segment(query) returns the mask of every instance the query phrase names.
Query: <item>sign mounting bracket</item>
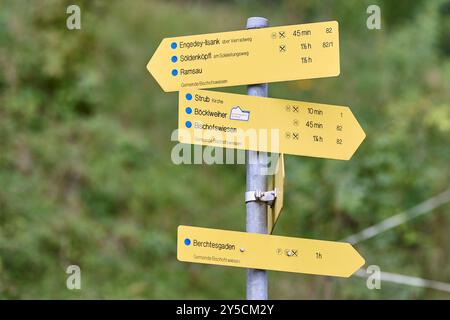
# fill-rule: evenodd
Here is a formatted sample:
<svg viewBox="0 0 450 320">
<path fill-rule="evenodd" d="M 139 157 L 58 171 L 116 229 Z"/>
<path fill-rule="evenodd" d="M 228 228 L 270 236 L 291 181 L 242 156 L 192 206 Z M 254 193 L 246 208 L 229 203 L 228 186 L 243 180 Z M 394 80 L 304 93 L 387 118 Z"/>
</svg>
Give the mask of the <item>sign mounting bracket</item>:
<svg viewBox="0 0 450 320">
<path fill-rule="evenodd" d="M 273 205 L 276 200 L 277 196 L 277 191 L 275 188 L 274 190 L 266 191 L 257 191 L 259 190 L 253 191 L 249 191 L 245 192 L 245 203 L 252 202 L 264 202 L 271 206 Z"/>
</svg>

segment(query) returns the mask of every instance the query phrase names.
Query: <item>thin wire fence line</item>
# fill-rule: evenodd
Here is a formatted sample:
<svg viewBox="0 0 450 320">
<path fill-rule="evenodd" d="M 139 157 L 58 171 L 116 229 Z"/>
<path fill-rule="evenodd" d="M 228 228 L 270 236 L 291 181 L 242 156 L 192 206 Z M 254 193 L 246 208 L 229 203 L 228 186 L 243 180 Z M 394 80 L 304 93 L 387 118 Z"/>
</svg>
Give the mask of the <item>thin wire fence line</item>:
<svg viewBox="0 0 450 320">
<path fill-rule="evenodd" d="M 449 202 L 450 202 L 450 189 L 447 190 L 407 210 L 386 219 L 355 234 L 349 236 L 340 241 L 352 243 L 350 244 L 355 244 L 373 237 L 383 232 L 393 228 L 412 219 L 429 212 L 438 207 Z"/>
<path fill-rule="evenodd" d="M 403 275 L 399 274 L 380 271 L 380 280 L 382 281 L 413 286 L 417 287 L 433 289 L 450 293 L 450 283 L 446 283 L 438 281 L 433 280 L 429 280 L 417 277 Z M 367 273 L 366 269 L 361 268 L 353 275 L 363 278 L 367 278 L 372 275 Z"/>
<path fill-rule="evenodd" d="M 423 214 L 427 213 L 440 206 L 450 202 L 450 189 L 448 189 L 443 192 L 409 209 L 384 220 L 342 240 L 343 241 L 355 244 L 373 237 L 381 233 L 397 226 Z M 425 279 L 417 277 L 403 275 L 394 273 L 384 272 L 380 272 L 380 280 L 382 281 L 418 287 L 433 289 L 450 293 L 450 284 L 438 281 Z M 365 269 L 361 268 L 353 275 L 363 278 L 367 278 L 370 276 Z"/>
</svg>

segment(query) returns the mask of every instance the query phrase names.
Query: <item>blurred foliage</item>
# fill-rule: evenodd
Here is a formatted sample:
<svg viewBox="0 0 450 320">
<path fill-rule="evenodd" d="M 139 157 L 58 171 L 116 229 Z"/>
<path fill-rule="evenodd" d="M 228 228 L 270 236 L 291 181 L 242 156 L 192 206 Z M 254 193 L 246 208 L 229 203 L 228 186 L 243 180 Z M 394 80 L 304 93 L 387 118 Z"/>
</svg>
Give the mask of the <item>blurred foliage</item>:
<svg viewBox="0 0 450 320">
<path fill-rule="evenodd" d="M 171 161 L 171 131 L 177 127 L 177 94 L 163 92 L 144 67 L 163 37 L 242 29 L 248 16 L 259 15 L 268 17 L 272 26 L 338 19 L 340 25 L 341 75 L 336 78 L 270 84 L 270 96 L 281 98 L 349 105 L 368 136 L 349 162 L 287 156 L 285 208 L 274 234 L 333 240 L 338 240 L 416 204 L 448 188 L 450 184 L 450 26 L 449 1 L 392 1 L 386 0 L 304 1 L 56 1 L 2 0 L 0 4 L 0 234 L 0 298 L 243 298 L 245 294 L 245 272 L 241 269 L 179 263 L 176 259 L 176 227 L 181 224 L 238 230 L 245 229 L 245 209 L 242 198 L 245 187 L 245 167 L 236 165 L 174 165 Z M 368 265 L 377 263 L 382 270 L 450 282 L 449 203 L 424 216 L 357 245 Z M 362 278 L 332 279 L 324 277 L 270 272 L 270 297 L 275 298 L 350 298 L 450 298 L 447 293 L 383 282 L 381 290 L 368 290 Z M 66 27 L 66 7 L 73 2 L 81 6 L 82 30 L 69 31 Z M 82 291 L 66 290 L 66 266 L 78 264 L 82 271 Z M 368 30 L 366 7 L 371 4 L 379 4 L 382 11 L 382 30 Z M 245 87 L 219 90 L 245 93 Z"/>
</svg>

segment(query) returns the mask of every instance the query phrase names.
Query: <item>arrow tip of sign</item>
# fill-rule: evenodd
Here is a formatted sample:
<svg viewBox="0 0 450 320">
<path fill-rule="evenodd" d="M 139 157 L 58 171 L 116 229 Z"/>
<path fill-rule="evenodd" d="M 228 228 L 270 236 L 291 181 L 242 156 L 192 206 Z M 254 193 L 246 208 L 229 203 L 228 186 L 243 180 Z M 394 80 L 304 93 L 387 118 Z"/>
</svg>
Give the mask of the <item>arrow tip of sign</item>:
<svg viewBox="0 0 450 320">
<path fill-rule="evenodd" d="M 157 82 L 161 89 L 165 92 L 169 92 L 169 90 L 163 86 L 162 82 L 158 79 L 158 72 L 153 69 L 155 68 L 152 68 L 152 59 L 149 59 L 151 60 L 147 63 L 146 67 L 148 71 L 152 76 L 156 82 Z"/>
<path fill-rule="evenodd" d="M 355 248 L 349 243 L 346 244 L 350 247 L 354 254 L 354 256 L 351 270 L 349 270 L 350 272 L 345 277 L 347 278 L 351 276 L 363 266 L 365 265 L 365 260 Z"/>
<path fill-rule="evenodd" d="M 163 44 L 167 42 L 166 38 L 164 39 L 163 39 L 158 47 L 150 59 L 146 66 L 146 68 L 164 92 L 169 92 L 170 90 L 166 87 L 167 83 L 164 80 L 163 74 L 164 70 L 164 64 L 161 63 L 161 55 L 160 51 Z"/>
<path fill-rule="evenodd" d="M 353 150 L 353 152 L 349 154 L 348 155 L 344 160 L 350 160 L 354 154 L 359 148 L 362 143 L 365 139 L 366 135 L 363 129 L 352 112 L 351 112 L 350 108 L 347 107 L 353 120 L 355 124 L 355 128 L 352 133 L 352 135 L 354 138 L 355 144 Z"/>
<path fill-rule="evenodd" d="M 147 64 L 146 67 L 146 68 L 151 75 L 155 78 L 155 77 L 152 72 L 151 65 L 151 59 L 150 59 Z"/>
</svg>

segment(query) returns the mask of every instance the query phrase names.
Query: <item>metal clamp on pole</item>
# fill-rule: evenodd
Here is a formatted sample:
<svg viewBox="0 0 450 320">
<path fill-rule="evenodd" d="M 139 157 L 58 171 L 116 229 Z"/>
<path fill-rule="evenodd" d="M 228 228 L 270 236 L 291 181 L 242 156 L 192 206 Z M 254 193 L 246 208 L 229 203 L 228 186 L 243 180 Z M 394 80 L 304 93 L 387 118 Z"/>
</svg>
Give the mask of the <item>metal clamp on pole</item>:
<svg viewBox="0 0 450 320">
<path fill-rule="evenodd" d="M 277 197 L 276 190 L 272 190 L 270 191 L 246 191 L 245 194 L 245 201 L 246 203 L 251 202 L 264 202 L 271 206 L 273 205 Z"/>
</svg>

